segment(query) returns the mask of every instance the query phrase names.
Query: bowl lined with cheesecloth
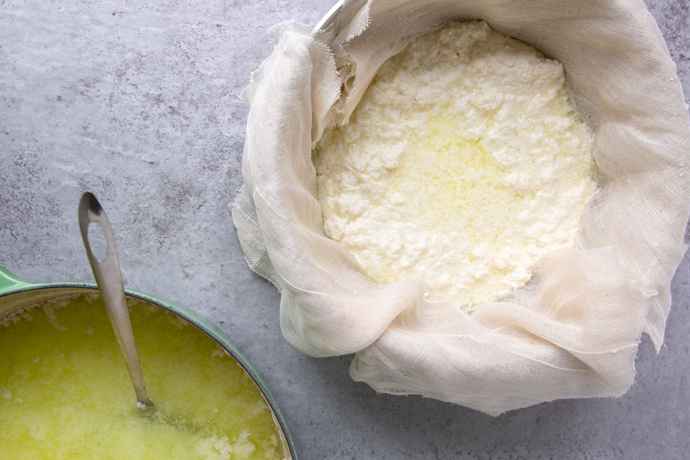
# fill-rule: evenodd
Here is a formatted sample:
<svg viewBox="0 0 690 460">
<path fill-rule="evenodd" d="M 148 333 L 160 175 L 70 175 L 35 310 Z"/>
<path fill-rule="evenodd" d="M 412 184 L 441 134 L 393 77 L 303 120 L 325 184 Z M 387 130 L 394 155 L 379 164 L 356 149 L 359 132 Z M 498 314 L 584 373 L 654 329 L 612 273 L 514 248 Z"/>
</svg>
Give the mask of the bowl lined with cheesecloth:
<svg viewBox="0 0 690 460">
<path fill-rule="evenodd" d="M 315 29 L 290 22 L 271 28 L 278 45 L 253 76 L 242 97 L 250 104 L 243 158 L 243 185 L 231 207 L 240 243 L 250 269 L 269 280 L 281 293 L 280 320 L 284 337 L 295 349 L 314 357 L 354 354 L 349 374 L 382 393 L 421 395 L 469 407 L 492 415 L 556 399 L 617 396 L 626 392 L 634 380 L 636 351 L 642 334 L 646 332 L 659 350 L 670 306 L 670 281 L 686 249 L 683 239 L 689 210 L 688 156 L 690 152 L 690 128 L 680 83 L 662 36 L 643 3 L 635 0 L 546 2 L 487 0 L 353 0 L 340 2 Z M 377 285 L 363 274 L 353 256 L 342 245 L 325 236 L 311 151 L 328 127 L 346 123 L 380 66 L 414 39 L 452 21 L 485 20 L 493 29 L 522 41 L 563 64 L 572 100 L 595 134 L 594 152 L 599 191 L 587 206 L 574 246 L 553 251 L 540 260 L 529 283 L 499 300 L 463 310 L 419 279 L 407 279 Z"/>
</svg>

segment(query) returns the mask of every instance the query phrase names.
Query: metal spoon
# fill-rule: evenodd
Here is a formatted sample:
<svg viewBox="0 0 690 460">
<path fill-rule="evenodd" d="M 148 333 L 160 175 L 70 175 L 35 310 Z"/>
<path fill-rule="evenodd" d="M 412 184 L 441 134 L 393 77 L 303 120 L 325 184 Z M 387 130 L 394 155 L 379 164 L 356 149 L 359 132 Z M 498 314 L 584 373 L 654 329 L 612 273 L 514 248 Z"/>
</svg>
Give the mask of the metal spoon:
<svg viewBox="0 0 690 460">
<path fill-rule="evenodd" d="M 136 394 L 137 406 L 141 412 L 150 415 L 155 412 L 155 408 L 147 393 L 139 360 L 128 310 L 112 229 L 104 211 L 93 194 L 87 192 L 82 195 L 79 206 L 79 224 L 83 241 L 100 293 L 105 305 L 130 377 Z M 88 228 L 91 223 L 98 224 L 102 230 L 107 244 L 107 252 L 104 260 L 100 261 L 93 255 L 88 238 Z"/>
</svg>

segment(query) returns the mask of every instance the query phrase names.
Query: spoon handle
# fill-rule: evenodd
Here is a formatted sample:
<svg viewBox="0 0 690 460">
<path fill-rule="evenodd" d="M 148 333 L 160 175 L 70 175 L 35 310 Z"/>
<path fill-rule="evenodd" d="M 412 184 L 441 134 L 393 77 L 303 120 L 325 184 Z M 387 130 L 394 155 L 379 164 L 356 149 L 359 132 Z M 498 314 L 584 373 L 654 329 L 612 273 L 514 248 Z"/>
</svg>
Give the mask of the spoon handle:
<svg viewBox="0 0 690 460">
<path fill-rule="evenodd" d="M 106 214 L 93 194 L 87 192 L 82 195 L 79 206 L 79 226 L 86 251 L 90 264 L 116 336 L 118 345 L 125 360 L 126 366 L 136 393 L 137 405 L 141 410 L 147 409 L 152 410 L 154 406 L 147 393 L 136 347 L 127 305 L 113 232 Z M 88 238 L 88 228 L 91 223 L 99 225 L 102 230 L 106 240 L 107 248 L 105 259 L 101 261 L 94 256 Z"/>
</svg>

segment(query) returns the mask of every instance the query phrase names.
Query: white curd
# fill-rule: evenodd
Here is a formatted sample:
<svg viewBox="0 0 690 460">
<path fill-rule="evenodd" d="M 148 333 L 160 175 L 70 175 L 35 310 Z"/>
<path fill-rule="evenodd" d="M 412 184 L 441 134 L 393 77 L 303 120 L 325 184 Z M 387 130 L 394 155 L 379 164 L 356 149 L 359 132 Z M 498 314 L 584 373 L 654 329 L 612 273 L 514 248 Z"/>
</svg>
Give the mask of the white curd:
<svg viewBox="0 0 690 460">
<path fill-rule="evenodd" d="M 327 235 L 351 251 L 363 270 L 374 282 L 385 283 L 404 278 L 420 278 L 462 307 L 493 301 L 528 282 L 537 259 L 560 247 L 572 245 L 580 225 L 584 207 L 596 191 L 591 132 L 568 98 L 562 64 L 544 57 L 532 47 L 490 29 L 485 22 L 455 23 L 415 40 L 383 65 L 356 109 L 349 124 L 326 132 L 314 151 L 318 194 Z"/>
</svg>

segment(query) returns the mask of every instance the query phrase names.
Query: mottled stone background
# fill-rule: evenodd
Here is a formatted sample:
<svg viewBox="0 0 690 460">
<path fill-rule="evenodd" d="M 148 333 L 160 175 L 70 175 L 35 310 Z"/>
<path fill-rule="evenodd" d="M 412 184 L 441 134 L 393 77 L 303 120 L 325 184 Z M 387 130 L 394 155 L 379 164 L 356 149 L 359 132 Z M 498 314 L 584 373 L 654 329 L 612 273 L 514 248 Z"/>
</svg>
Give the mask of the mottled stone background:
<svg viewBox="0 0 690 460">
<path fill-rule="evenodd" d="M 674 302 L 668 322 L 665 345 L 657 356 L 646 337 L 638 350 L 636 385 L 619 399 L 560 401 L 513 412 L 494 418 L 468 409 L 418 397 L 378 395 L 366 385 L 352 382 L 347 372 L 351 356 L 326 359 L 311 359 L 292 350 L 281 337 L 278 320 L 279 293 L 247 268 L 240 250 L 228 207 L 241 183 L 241 158 L 248 107 L 237 98 L 250 76 L 275 46 L 266 29 L 290 18 L 312 26 L 329 10 L 335 0 L 182 1 L 168 0 L 144 3 L 130 0 L 97 1 L 0 0 L 0 264 L 19 276 L 38 282 L 93 280 L 79 234 L 76 211 L 81 192 L 91 190 L 99 197 L 114 227 L 126 287 L 159 296 L 201 312 L 230 334 L 263 376 L 284 411 L 301 459 L 446 459 L 451 458 L 534 459 L 687 458 L 690 454 L 690 318 L 688 314 L 688 256 L 683 261 L 672 283 Z M 648 0 L 647 4 L 668 44 L 686 95 L 690 95 L 690 5 L 688 0 Z"/>
</svg>

